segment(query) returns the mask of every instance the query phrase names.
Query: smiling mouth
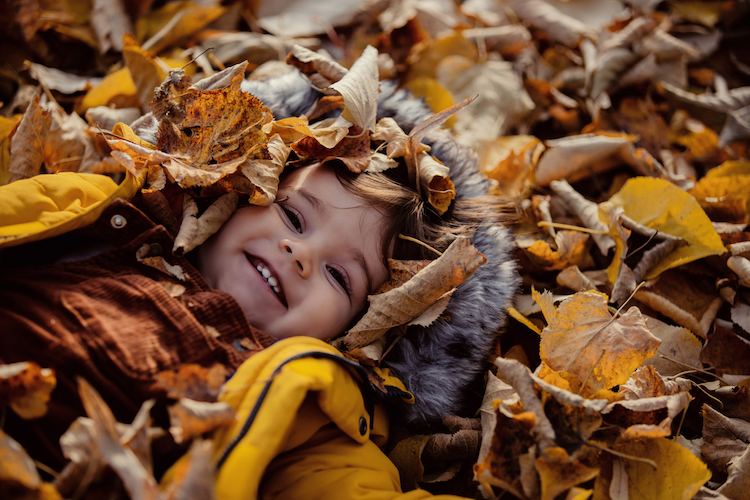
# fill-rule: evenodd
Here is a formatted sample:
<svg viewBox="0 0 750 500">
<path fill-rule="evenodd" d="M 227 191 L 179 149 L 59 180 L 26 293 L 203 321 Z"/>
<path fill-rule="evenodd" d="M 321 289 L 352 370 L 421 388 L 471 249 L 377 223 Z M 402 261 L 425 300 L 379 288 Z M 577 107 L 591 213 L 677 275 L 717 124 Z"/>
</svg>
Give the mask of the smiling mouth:
<svg viewBox="0 0 750 500">
<path fill-rule="evenodd" d="M 285 307 L 288 307 L 282 287 L 278 278 L 274 276 L 271 270 L 265 262 L 245 252 L 245 255 L 248 261 L 252 264 L 280 301 Z"/>
</svg>

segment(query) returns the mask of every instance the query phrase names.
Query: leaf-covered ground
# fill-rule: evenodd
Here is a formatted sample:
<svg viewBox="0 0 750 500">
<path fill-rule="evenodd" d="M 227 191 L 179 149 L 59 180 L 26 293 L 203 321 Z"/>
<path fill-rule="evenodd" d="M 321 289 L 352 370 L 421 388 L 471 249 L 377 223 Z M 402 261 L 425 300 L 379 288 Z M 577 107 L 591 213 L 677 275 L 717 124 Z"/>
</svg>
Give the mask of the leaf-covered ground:
<svg viewBox="0 0 750 500">
<path fill-rule="evenodd" d="M 480 168 L 496 182 L 494 193 L 516 198 L 520 220 L 514 227 L 523 284 L 503 336 L 475 418 L 448 418 L 434 434 L 411 436 L 396 431 L 389 455 L 400 467 L 403 485 L 480 498 L 515 497 L 532 500 L 750 498 L 750 116 L 750 6 L 746 1 L 570 0 L 412 0 L 284 2 L 223 2 L 168 2 L 101 0 L 13 1 L 0 4 L 0 51 L 0 185 L 44 172 L 85 171 L 115 175 L 149 173 L 147 195 L 157 204 L 166 182 L 226 195 L 190 227 L 171 227 L 183 236 L 175 251 L 190 251 L 233 211 L 236 191 L 263 202 L 276 194 L 266 179 L 276 176 L 289 155 L 339 158 L 354 171 L 387 167 L 398 156 L 443 186 L 428 193 L 435 209 L 445 206 L 448 177 L 412 137 L 386 123 L 374 124 L 369 96 L 377 94 L 377 79 L 393 79 L 427 101 L 436 113 L 468 98 L 476 98 L 444 123 L 459 143 L 476 150 Z M 92 479 L 79 471 L 106 468 L 102 460 L 132 460 L 116 472 L 129 487 L 154 488 L 154 479 L 138 471 L 138 444 L 151 432 L 146 417 L 119 428 L 94 391 L 83 384 L 81 394 L 91 419 L 72 429 L 69 451 L 79 470 L 41 478 L 34 464 L 0 432 L 0 486 L 31 498 L 84 497 Z M 314 116 L 275 122 L 239 86 L 241 78 L 264 78 L 290 70 L 284 59 L 294 50 L 291 62 L 331 94 L 319 112 L 343 107 L 345 122 L 317 123 Z M 171 410 L 173 439 L 185 442 L 232 418 L 221 406 L 211 406 L 225 373 L 189 368 L 163 377 L 178 403 Z M 27 419 L 42 414 L 55 374 L 27 364 L 0 367 L 0 406 Z M 155 116 L 179 116 L 179 135 L 160 134 L 158 145 L 147 142 L 124 125 L 153 110 Z M 198 468 L 210 451 L 198 440 L 192 449 Z M 370 152 L 369 139 L 388 142 L 387 154 Z M 216 99 L 237 114 L 209 115 Z M 187 92 L 189 78 L 204 85 Z M 218 142 L 233 147 L 205 149 Z M 445 290 L 430 290 L 436 300 Z"/>
</svg>

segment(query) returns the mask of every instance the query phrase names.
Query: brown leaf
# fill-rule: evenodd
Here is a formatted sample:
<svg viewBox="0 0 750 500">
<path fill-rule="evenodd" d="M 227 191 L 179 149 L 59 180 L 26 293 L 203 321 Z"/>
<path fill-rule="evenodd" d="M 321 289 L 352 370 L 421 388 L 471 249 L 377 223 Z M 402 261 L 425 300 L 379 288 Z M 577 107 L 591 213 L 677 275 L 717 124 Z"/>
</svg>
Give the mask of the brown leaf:
<svg viewBox="0 0 750 500">
<path fill-rule="evenodd" d="M 171 265 L 166 259 L 160 255 L 154 256 L 149 256 L 153 249 L 149 244 L 145 243 L 136 251 L 136 260 L 140 263 L 183 281 L 187 280 L 189 276 L 185 274 L 182 268 L 178 265 Z"/>
<path fill-rule="evenodd" d="M 420 180 L 423 192 L 426 192 L 428 196 L 428 201 L 438 213 L 442 215 L 446 212 L 455 196 L 455 186 L 449 178 L 449 168 L 444 165 L 426 153 L 422 153 L 417 156 L 417 161 L 419 165 Z"/>
<path fill-rule="evenodd" d="M 442 296 L 469 278 L 479 266 L 486 262 L 484 256 L 475 249 L 467 238 L 460 237 L 451 244 L 443 255 L 428 265 L 402 286 L 385 293 L 367 297 L 371 305 L 364 317 L 342 338 L 335 341 L 335 345 L 346 350 L 364 346 L 386 333 L 390 328 L 407 323 L 420 315 Z"/>
<path fill-rule="evenodd" d="M 750 375 L 750 343 L 731 331 L 719 325 L 715 325 L 712 333 L 708 335 L 706 342 L 700 354 L 700 361 L 704 364 L 716 369 L 719 375 L 727 374 L 738 375 Z"/>
<path fill-rule="evenodd" d="M 213 441 L 197 439 L 192 444 L 189 451 L 189 463 L 185 472 L 181 477 L 176 477 L 169 494 L 169 500 L 213 500 L 215 496 L 215 468 L 212 460 L 213 448 Z"/>
<path fill-rule="evenodd" d="M 130 448 L 124 446 L 119 442 L 115 419 L 111 411 L 98 393 L 84 380 L 79 377 L 78 382 L 80 396 L 87 413 L 94 422 L 96 444 L 104 459 L 122 480 L 131 497 L 147 500 L 157 500 L 159 496 L 158 489 L 155 479 L 145 468 Z"/>
<path fill-rule="evenodd" d="M 54 371 L 48 368 L 42 368 L 34 362 L 20 362 L 11 364 L 0 365 L 0 408 L 8 405 L 21 417 L 25 419 L 33 419 L 46 415 L 48 402 L 52 391 L 56 385 L 56 379 Z"/>
<path fill-rule="evenodd" d="M 172 251 L 176 254 L 181 254 L 189 252 L 201 244 L 218 231 L 234 212 L 239 202 L 239 195 L 235 192 L 229 192 L 216 199 L 198 218 L 197 213 L 197 205 L 194 199 L 186 193 L 184 200 L 185 206 L 183 213 L 183 219 L 178 233 L 175 239 Z"/>
<path fill-rule="evenodd" d="M 291 146 L 293 151 L 302 156 L 318 159 L 324 162 L 338 160 L 344 162 L 351 172 L 359 173 L 364 171 L 369 165 L 371 158 L 370 139 L 368 134 L 361 134 L 359 127 L 353 126 L 349 131 L 350 135 L 344 138 L 332 148 L 327 148 L 320 143 L 316 138 L 310 137 L 304 137 Z"/>
<path fill-rule="evenodd" d="M 333 82 L 339 81 L 348 71 L 347 69 L 330 58 L 317 53 L 300 45 L 295 45 L 292 51 L 286 58 L 286 62 L 300 70 L 304 74 L 313 79 L 313 82 L 318 83 L 313 76 L 317 74 L 323 78 L 325 83 L 317 86 L 321 88 L 327 88 Z"/>
<path fill-rule="evenodd" d="M 220 364 L 215 364 L 210 369 L 194 364 L 186 364 L 181 366 L 176 370 L 164 371 L 157 374 L 156 378 L 162 386 L 168 389 L 168 397 L 177 399 L 186 398 L 198 401 L 211 402 L 216 402 L 227 375 L 227 368 Z"/>
<path fill-rule="evenodd" d="M 708 405 L 704 404 L 701 409 L 703 417 L 703 427 L 702 431 L 703 443 L 700 448 L 702 454 L 712 465 L 722 471 L 726 472 L 730 460 L 741 455 L 750 443 L 750 423 L 745 420 L 737 418 L 728 418 Z"/>
<path fill-rule="evenodd" d="M 168 407 L 170 419 L 170 427 L 169 431 L 177 444 L 185 442 L 194 437 L 234 422 L 235 418 L 235 411 L 225 402 L 209 402 L 197 401 L 186 398 L 180 398 L 178 402 Z"/>
<path fill-rule="evenodd" d="M 731 500 L 746 500 L 750 498 L 750 447 L 749 445 L 741 456 L 731 461 L 728 468 L 729 476 L 726 482 L 717 489 L 717 492 L 722 494 Z"/>
</svg>

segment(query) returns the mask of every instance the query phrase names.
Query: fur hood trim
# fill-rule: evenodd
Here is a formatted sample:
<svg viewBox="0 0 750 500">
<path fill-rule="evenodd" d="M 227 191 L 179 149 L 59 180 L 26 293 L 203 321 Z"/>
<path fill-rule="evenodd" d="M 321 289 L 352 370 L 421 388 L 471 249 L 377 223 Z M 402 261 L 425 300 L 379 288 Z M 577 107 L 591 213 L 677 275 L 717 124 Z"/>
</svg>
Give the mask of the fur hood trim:
<svg viewBox="0 0 750 500">
<path fill-rule="evenodd" d="M 506 318 L 506 312 L 519 285 L 516 265 L 511 255 L 514 244 L 510 232 L 505 227 L 488 225 L 479 228 L 472 242 L 488 260 L 468 280 L 457 288 L 446 311 L 449 321 L 440 319 L 428 327 L 412 326 L 383 361 L 383 365 L 392 369 L 415 397 L 415 405 L 402 405 L 397 410 L 408 425 L 440 420 L 443 415 L 460 412 L 467 388 L 486 371 L 488 358 Z M 244 81 L 242 88 L 258 97 L 279 119 L 306 113 L 319 95 L 299 72 L 293 71 L 281 77 L 267 81 Z M 450 134 L 442 130 L 435 130 L 424 139 L 432 148 L 432 154 L 450 168 L 450 177 L 456 188 L 458 199 L 486 195 L 490 181 L 477 170 L 475 153 L 457 144 Z M 397 90 L 394 82 L 381 82 L 381 92 L 378 99 L 378 118 L 390 116 L 407 132 L 432 113 L 424 103 L 403 90 Z"/>
</svg>

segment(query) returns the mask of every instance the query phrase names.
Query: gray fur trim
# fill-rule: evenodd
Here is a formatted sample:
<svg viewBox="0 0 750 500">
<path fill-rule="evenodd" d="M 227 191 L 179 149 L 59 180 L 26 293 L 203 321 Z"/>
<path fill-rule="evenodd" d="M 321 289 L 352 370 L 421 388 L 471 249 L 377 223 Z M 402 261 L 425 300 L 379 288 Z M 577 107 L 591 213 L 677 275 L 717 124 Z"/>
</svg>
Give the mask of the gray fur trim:
<svg viewBox="0 0 750 500">
<path fill-rule="evenodd" d="M 516 265 L 511 256 L 514 245 L 510 232 L 504 227 L 488 226 L 478 229 L 472 242 L 488 259 L 469 280 L 457 288 L 446 311 L 449 320 L 439 320 L 428 327 L 411 327 L 384 360 L 384 366 L 391 368 L 415 396 L 415 405 L 399 405 L 398 411 L 406 423 L 413 424 L 428 421 L 439 421 L 443 415 L 459 412 L 467 388 L 486 370 L 485 363 L 505 321 L 505 314 L 519 285 Z M 293 72 L 269 81 L 245 81 L 241 89 L 252 93 L 271 109 L 277 119 L 305 114 L 319 95 L 298 72 Z M 450 134 L 441 129 L 429 133 L 425 140 L 432 148 L 431 153 L 449 167 L 459 199 L 485 195 L 490 182 L 476 169 L 476 154 L 457 144 Z M 391 116 L 407 132 L 432 113 L 421 100 L 415 99 L 405 90 L 397 90 L 395 82 L 382 82 L 377 117 Z"/>
</svg>

